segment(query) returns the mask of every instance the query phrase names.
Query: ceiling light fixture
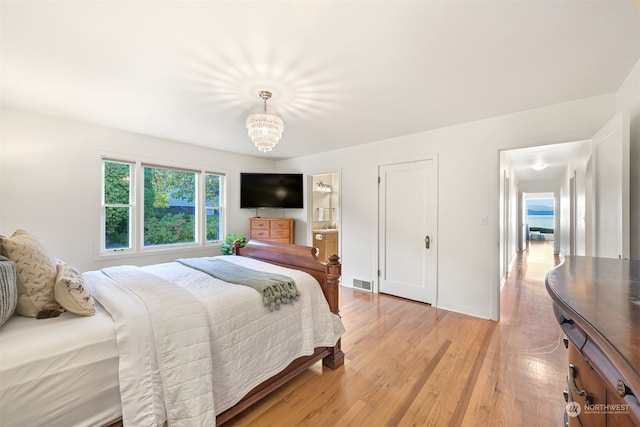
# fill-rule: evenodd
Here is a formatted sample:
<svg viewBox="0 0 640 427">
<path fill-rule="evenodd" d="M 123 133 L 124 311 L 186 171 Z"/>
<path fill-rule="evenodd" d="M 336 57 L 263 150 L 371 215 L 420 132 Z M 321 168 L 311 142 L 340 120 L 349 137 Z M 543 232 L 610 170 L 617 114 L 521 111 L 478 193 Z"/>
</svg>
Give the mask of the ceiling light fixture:
<svg viewBox="0 0 640 427">
<path fill-rule="evenodd" d="M 251 114 L 246 121 L 246 126 L 249 136 L 257 148 L 262 152 L 268 152 L 272 150 L 279 141 L 284 130 L 284 125 L 282 120 L 277 116 L 267 113 L 267 100 L 271 98 L 272 92 L 264 90 L 259 92 L 259 97 L 264 100 L 264 113 Z"/>
<path fill-rule="evenodd" d="M 535 170 L 538 171 L 545 169 L 547 165 L 545 164 L 541 161 L 540 161 L 536 163 L 531 167 Z"/>
</svg>

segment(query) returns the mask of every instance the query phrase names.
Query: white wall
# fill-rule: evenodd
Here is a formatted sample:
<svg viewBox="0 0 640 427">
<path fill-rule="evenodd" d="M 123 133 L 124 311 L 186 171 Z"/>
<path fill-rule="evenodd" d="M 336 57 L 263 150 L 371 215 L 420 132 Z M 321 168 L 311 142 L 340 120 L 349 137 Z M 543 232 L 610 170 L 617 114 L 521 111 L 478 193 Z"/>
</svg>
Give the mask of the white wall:
<svg viewBox="0 0 640 427">
<path fill-rule="evenodd" d="M 127 263 L 141 265 L 176 259 L 176 253 L 165 253 L 124 259 L 120 258 L 98 259 L 96 252 L 99 245 L 100 167 L 101 153 L 169 165 L 199 167 L 228 174 L 228 231 L 249 234 L 249 219 L 256 211 L 239 209 L 239 171 L 274 171 L 275 162 L 257 157 L 243 156 L 98 126 L 6 109 L 2 112 L 0 159 L 0 234 L 9 235 L 17 228 L 24 228 L 39 236 L 51 254 L 83 270 L 95 269 L 108 265 Z M 191 252 L 192 256 L 219 255 L 219 247 L 207 247 Z"/>
<path fill-rule="evenodd" d="M 635 65 L 633 69 L 625 79 L 617 93 L 617 110 L 628 110 L 630 123 L 630 224 L 631 231 L 630 248 L 630 255 L 631 259 L 640 260 L 640 60 Z"/>
<path fill-rule="evenodd" d="M 615 113 L 615 93 L 577 101 L 386 140 L 365 145 L 278 162 L 278 169 L 295 169 L 309 174 L 317 171 L 342 170 L 342 235 L 343 283 L 350 284 L 353 278 L 374 279 L 377 266 L 377 181 L 378 165 L 412 161 L 436 154 L 439 160 L 438 259 L 438 307 L 488 318 L 498 318 L 499 248 L 499 150 L 510 149 L 588 139 Z M 481 226 L 483 216 L 488 218 L 488 226 Z M 411 189 L 407 189 L 407 197 L 411 197 Z"/>
<path fill-rule="evenodd" d="M 576 210 L 576 225 L 575 223 L 576 243 L 575 252 L 570 255 L 585 256 L 587 248 L 587 238 L 592 238 L 587 232 L 587 220 L 591 213 L 586 203 L 592 199 L 586 197 L 593 185 L 587 172 L 587 169 L 591 159 L 592 151 L 592 145 L 591 141 L 584 141 L 579 148 L 567 166 L 565 193 L 562 199 L 566 198 L 567 208 L 567 216 L 570 211 L 570 197 L 569 180 L 575 172 Z M 570 248 L 569 233 L 567 233 L 567 241 L 563 245 L 563 253 L 567 255 Z M 566 223 L 563 223 L 563 227 L 569 227 L 569 218 L 566 218 Z"/>
</svg>

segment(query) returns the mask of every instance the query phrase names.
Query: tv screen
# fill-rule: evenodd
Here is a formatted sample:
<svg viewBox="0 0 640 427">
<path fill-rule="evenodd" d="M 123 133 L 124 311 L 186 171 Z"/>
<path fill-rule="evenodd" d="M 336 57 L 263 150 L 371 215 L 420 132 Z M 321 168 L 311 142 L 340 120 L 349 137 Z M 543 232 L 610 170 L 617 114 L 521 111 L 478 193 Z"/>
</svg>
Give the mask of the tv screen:
<svg viewBox="0 0 640 427">
<path fill-rule="evenodd" d="M 240 208 L 303 208 L 303 174 L 261 173 L 241 173 L 240 188 Z"/>
</svg>

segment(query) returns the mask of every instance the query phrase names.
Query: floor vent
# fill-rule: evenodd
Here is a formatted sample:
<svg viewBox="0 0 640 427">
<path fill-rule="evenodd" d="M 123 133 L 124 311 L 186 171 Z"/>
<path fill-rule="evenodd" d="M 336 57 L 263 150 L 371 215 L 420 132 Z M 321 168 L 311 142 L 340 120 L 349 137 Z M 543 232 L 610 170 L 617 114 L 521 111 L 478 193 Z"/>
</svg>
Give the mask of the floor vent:
<svg viewBox="0 0 640 427">
<path fill-rule="evenodd" d="M 353 282 L 353 286 L 354 288 L 364 290 L 370 292 L 372 291 L 372 282 L 370 281 L 366 281 L 359 279 L 355 279 L 354 277 Z"/>
</svg>

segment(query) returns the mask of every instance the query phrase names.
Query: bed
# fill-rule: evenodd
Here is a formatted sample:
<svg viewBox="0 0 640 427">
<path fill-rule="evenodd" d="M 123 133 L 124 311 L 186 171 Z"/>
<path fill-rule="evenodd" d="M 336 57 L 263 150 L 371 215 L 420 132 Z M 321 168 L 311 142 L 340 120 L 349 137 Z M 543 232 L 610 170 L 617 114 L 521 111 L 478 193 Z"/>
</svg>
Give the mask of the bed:
<svg viewBox="0 0 640 427">
<path fill-rule="evenodd" d="M 56 318 L 39 320 L 13 315 L 0 330 L 0 426 L 75 425 L 110 426 L 127 425 L 220 425 L 319 361 L 333 370 L 345 362 L 339 339 L 344 330 L 339 316 L 338 289 L 341 266 L 337 256 L 332 256 L 326 264 L 319 263 L 312 247 L 251 241 L 244 247 L 234 245 L 234 256 L 220 257 L 227 263 L 293 278 L 301 294 L 299 299 L 272 311 L 265 307 L 261 296 L 253 289 L 224 282 L 206 273 L 179 262 L 140 267 L 124 266 L 82 273 L 96 301 L 94 315 L 82 318 L 66 311 Z"/>
</svg>

